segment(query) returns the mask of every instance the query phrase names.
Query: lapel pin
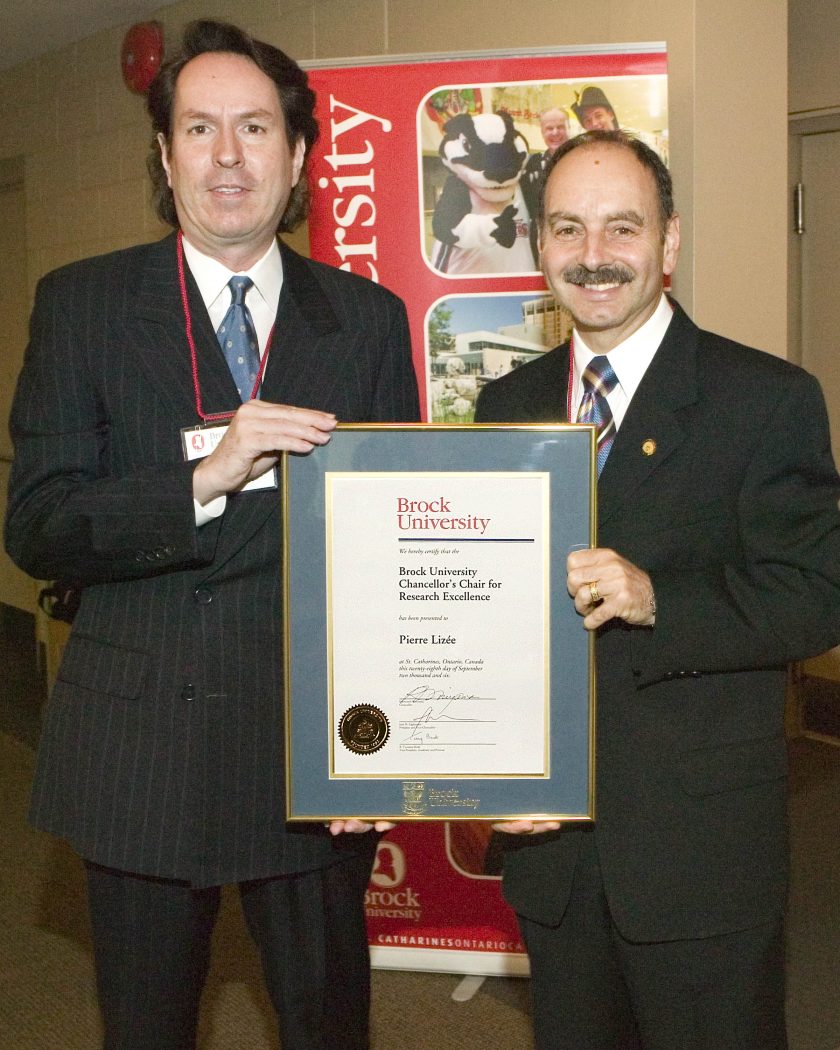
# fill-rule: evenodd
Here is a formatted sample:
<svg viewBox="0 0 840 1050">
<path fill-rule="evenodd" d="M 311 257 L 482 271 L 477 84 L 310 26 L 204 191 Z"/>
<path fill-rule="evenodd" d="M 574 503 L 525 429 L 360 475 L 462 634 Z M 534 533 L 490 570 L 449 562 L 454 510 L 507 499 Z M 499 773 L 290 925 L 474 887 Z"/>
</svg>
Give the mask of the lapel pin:
<svg viewBox="0 0 840 1050">
<path fill-rule="evenodd" d="M 655 440 L 649 438 L 644 441 L 641 447 L 644 455 L 648 457 L 654 455 L 657 449 L 657 445 Z"/>
</svg>

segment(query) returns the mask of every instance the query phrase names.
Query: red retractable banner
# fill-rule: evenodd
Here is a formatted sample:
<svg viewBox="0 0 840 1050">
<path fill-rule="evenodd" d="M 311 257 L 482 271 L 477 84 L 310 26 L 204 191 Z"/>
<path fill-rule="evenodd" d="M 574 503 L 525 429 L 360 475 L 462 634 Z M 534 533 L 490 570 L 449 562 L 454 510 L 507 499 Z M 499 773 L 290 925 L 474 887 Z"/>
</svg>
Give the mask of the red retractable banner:
<svg viewBox="0 0 840 1050">
<path fill-rule="evenodd" d="M 538 187 L 545 156 L 562 139 L 592 128 L 622 128 L 644 139 L 668 161 L 667 56 L 663 43 L 516 53 L 370 59 L 336 68 L 305 62 L 318 97 L 319 138 L 308 163 L 311 192 L 310 249 L 313 258 L 380 282 L 405 300 L 426 421 L 470 423 L 480 386 L 567 339 L 571 321 L 547 293 L 536 256 Z M 381 842 L 366 904 L 374 965 L 482 973 L 527 973 L 527 964 L 514 916 L 501 899 L 497 859 L 485 824 L 465 822 L 403 825 Z"/>
<path fill-rule="evenodd" d="M 490 831 L 484 823 L 419 823 L 395 829 L 380 843 L 366 902 L 366 910 L 373 965 L 386 968 L 417 969 L 485 974 L 527 974 L 527 961 L 514 915 L 501 898 L 498 875 L 485 874 L 485 856 Z"/>
<path fill-rule="evenodd" d="M 663 45 L 648 44 L 540 54 L 426 61 L 405 61 L 309 70 L 317 95 L 321 136 L 311 156 L 309 170 L 312 193 L 311 256 L 382 283 L 405 300 L 427 420 L 469 422 L 479 385 L 555 345 L 567 335 L 568 324 L 548 296 L 535 258 L 537 182 L 540 158 L 548 147 L 539 115 L 557 111 L 571 136 L 588 127 L 620 127 L 641 136 L 667 160 L 667 59 Z M 462 338 L 478 332 L 483 338 Z"/>
</svg>

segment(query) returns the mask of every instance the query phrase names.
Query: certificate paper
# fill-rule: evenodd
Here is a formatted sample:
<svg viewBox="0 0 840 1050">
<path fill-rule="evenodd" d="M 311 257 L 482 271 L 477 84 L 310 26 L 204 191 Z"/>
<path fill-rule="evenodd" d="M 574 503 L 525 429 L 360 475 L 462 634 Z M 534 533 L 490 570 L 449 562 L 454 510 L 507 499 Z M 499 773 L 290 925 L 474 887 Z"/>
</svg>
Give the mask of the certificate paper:
<svg viewBox="0 0 840 1050">
<path fill-rule="evenodd" d="M 594 679 L 592 642 L 565 589 L 566 554 L 594 543 L 595 499 L 594 428 L 574 425 L 381 425 L 339 425 L 328 444 L 305 456 L 284 456 L 282 484 L 287 816 L 290 821 L 357 817 L 401 820 L 549 818 L 587 821 L 594 818 Z"/>
<path fill-rule="evenodd" d="M 547 473 L 327 473 L 328 614 L 334 776 L 546 776 L 548 769 L 547 714 L 549 671 L 547 646 L 549 561 L 548 524 L 550 477 Z M 359 737 L 359 726 L 347 724 L 348 712 L 364 709 L 380 729 L 374 746 Z M 361 598 L 367 615 L 358 615 Z"/>
</svg>

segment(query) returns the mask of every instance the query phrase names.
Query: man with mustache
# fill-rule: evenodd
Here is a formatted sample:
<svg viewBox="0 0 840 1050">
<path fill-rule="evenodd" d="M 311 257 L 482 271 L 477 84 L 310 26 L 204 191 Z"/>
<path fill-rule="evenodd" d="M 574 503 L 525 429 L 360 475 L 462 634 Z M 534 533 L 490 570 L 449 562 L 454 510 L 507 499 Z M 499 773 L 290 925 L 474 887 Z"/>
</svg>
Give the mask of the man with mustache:
<svg viewBox="0 0 840 1050">
<path fill-rule="evenodd" d="M 281 504 L 275 470 L 282 451 L 306 455 L 329 441 L 337 421 L 414 421 L 420 417 L 405 311 L 399 299 L 373 282 L 300 257 L 276 238 L 306 216 L 305 160 L 318 132 L 307 75 L 288 56 L 231 25 L 203 20 L 187 27 L 181 49 L 161 67 L 147 101 L 156 137 L 150 162 L 159 216 L 176 230 L 163 240 L 66 266 L 40 282 L 11 424 L 16 455 L 10 486 L 5 541 L 15 561 L 37 578 L 71 575 L 85 586 L 47 713 L 35 777 L 31 817 L 37 827 L 68 839 L 85 862 L 98 987 L 107 1050 L 188 1050 L 195 1045 L 198 1010 L 223 883 L 236 883 L 249 931 L 258 947 L 284 1050 L 365 1050 L 368 1046 L 369 962 L 363 902 L 377 841 L 369 826 L 356 821 L 290 826 L 285 823 Z"/>
<path fill-rule="evenodd" d="M 824 400 L 813 376 L 782 360 L 699 329 L 663 290 L 663 276 L 674 272 L 680 245 L 669 172 L 652 149 L 621 131 L 579 135 L 557 151 L 548 167 L 540 217 L 541 264 L 551 291 L 576 322 L 571 341 L 483 388 L 477 404 L 476 422 L 593 422 L 598 432 L 598 547 L 555 555 L 567 559 L 567 588 L 586 629 L 595 633 L 597 660 L 596 820 L 589 825 L 520 821 L 497 826 L 505 841 L 504 890 L 519 919 L 531 962 L 536 1046 L 542 1050 L 781 1050 L 787 1046 L 784 1021 L 783 924 L 787 880 L 786 753 L 783 725 L 786 664 L 829 649 L 840 640 L 840 481 L 832 459 Z"/>
</svg>

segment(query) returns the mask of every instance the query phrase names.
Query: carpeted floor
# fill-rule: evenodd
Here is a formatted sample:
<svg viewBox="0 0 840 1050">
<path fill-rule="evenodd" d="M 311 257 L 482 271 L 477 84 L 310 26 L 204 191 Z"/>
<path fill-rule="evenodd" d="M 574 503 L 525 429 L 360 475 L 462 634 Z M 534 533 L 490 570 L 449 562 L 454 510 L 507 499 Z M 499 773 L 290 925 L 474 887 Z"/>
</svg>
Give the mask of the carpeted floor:
<svg viewBox="0 0 840 1050">
<path fill-rule="evenodd" d="M 33 756 L 32 749 L 8 733 L 0 733 L 0 936 L 0 1046 L 5 1050 L 95 1050 L 99 1033 L 81 865 L 69 848 L 27 828 L 24 820 Z M 531 1044 L 527 1014 L 527 986 L 524 980 L 489 978 L 471 1001 L 457 1004 L 450 997 L 460 978 L 452 975 L 375 971 L 373 978 L 373 1050 L 485 1050 L 489 1047 L 529 1048 Z M 216 932 L 211 973 L 203 1002 L 200 1050 L 279 1050 L 255 951 L 245 931 L 235 894 L 228 894 Z"/>
<path fill-rule="evenodd" d="M 0 664 L 3 668 L 0 701 L 0 1046 L 4 1050 L 96 1050 L 99 1034 L 80 862 L 65 846 L 29 829 L 24 820 L 37 726 L 37 706 L 44 686 L 32 662 L 32 649 L 20 644 L 19 631 L 0 630 Z M 792 744 L 791 810 L 793 843 L 793 870 L 789 942 L 789 1007 L 791 1050 L 840 1050 L 840 762 L 840 747 L 799 739 Z M 459 982 L 458 976 L 375 970 L 373 980 L 373 1050 L 528 1050 L 530 1046 L 526 980 L 489 977 L 472 1000 L 460 1004 L 450 997 Z M 254 948 L 245 932 L 235 895 L 228 895 L 216 933 L 212 969 L 202 1008 L 200 1050 L 279 1050 Z"/>
</svg>

